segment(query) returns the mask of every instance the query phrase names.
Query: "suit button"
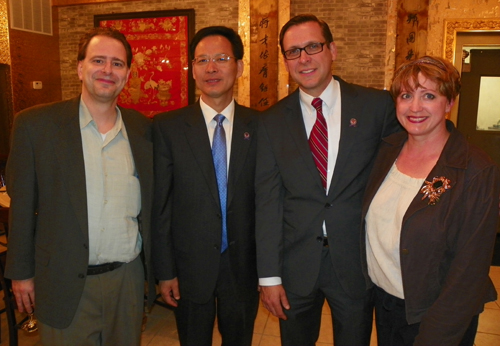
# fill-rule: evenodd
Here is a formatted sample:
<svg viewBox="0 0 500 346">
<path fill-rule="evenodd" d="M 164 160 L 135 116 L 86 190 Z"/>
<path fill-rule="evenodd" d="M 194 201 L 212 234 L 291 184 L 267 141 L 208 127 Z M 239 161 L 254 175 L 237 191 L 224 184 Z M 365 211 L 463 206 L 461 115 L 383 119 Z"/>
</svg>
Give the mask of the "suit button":
<svg viewBox="0 0 500 346">
<path fill-rule="evenodd" d="M 319 242 L 322 242 L 323 241 L 323 237 L 319 236 L 315 239 Z"/>
<path fill-rule="evenodd" d="M 85 275 L 81 273 L 79 275 L 78 273 L 78 278 L 85 278 Z"/>
<path fill-rule="evenodd" d="M 88 250 L 88 245 L 86 244 L 84 244 L 84 248 Z"/>
<path fill-rule="evenodd" d="M 326 207 L 327 209 L 333 207 L 333 204 L 329 203 L 326 203 L 325 205 L 325 209 Z"/>
<path fill-rule="evenodd" d="M 214 249 L 216 250 L 220 250 L 219 246 L 218 245 L 214 245 Z"/>
<path fill-rule="evenodd" d="M 407 249 L 402 249 L 401 252 L 403 255 L 408 255 L 409 254 L 409 250 Z"/>
<path fill-rule="evenodd" d="M 222 219 L 222 215 L 219 213 L 218 212 L 217 217 L 220 219 Z"/>
</svg>

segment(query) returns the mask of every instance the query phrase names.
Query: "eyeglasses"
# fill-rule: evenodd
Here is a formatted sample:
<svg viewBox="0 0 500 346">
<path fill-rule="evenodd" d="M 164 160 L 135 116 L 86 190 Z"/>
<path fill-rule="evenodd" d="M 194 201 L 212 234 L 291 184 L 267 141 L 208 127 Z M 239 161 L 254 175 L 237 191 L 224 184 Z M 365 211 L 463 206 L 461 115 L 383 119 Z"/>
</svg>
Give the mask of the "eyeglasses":
<svg viewBox="0 0 500 346">
<path fill-rule="evenodd" d="M 233 57 L 232 57 L 225 54 L 216 54 L 212 57 L 205 55 L 199 56 L 193 59 L 192 62 L 198 66 L 204 66 L 208 64 L 211 61 L 218 65 L 223 65 L 227 64 L 230 60 L 235 59 L 237 58 Z"/>
<path fill-rule="evenodd" d="M 301 52 L 304 51 L 309 55 L 314 55 L 319 53 L 323 51 L 323 46 L 327 43 L 325 42 L 321 43 L 319 42 L 314 42 L 302 48 L 296 48 L 285 51 L 284 54 L 285 59 L 289 60 L 293 60 L 298 58 L 301 56 Z"/>
</svg>

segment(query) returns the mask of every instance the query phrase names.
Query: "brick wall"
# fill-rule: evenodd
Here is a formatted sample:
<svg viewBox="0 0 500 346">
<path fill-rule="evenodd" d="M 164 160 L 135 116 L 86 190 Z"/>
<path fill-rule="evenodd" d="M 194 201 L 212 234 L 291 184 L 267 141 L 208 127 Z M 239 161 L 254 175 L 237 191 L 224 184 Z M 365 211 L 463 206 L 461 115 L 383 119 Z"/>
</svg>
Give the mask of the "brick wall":
<svg viewBox="0 0 500 346">
<path fill-rule="evenodd" d="M 94 19 L 94 14 L 103 14 L 183 9 L 193 8 L 195 12 L 195 31 L 207 26 L 216 25 L 224 25 L 232 28 L 237 31 L 238 27 L 238 1 L 196 0 L 170 0 L 166 2 L 162 0 L 151 0 L 149 1 L 141 1 L 110 3 L 59 7 L 59 18 L 61 69 L 63 99 L 67 99 L 78 95 L 81 90 L 81 85 L 76 72 L 76 56 L 79 38 L 88 30 L 93 27 Z"/>
<path fill-rule="evenodd" d="M 291 16 L 301 13 L 313 13 L 328 22 L 333 33 L 338 49 L 337 60 L 334 64 L 333 72 L 349 82 L 378 88 L 382 88 L 384 84 L 385 52 L 387 16 L 387 5 L 386 0 L 339 0 L 328 2 L 321 0 L 291 0 Z M 93 26 L 93 14 L 102 14 L 195 8 L 195 31 L 210 25 L 225 25 L 237 30 L 238 26 L 238 0 L 225 1 L 211 0 L 171 0 L 167 2 L 163 0 L 148 0 L 141 1 L 104 3 L 59 7 L 60 50 L 61 62 L 62 93 L 64 99 L 76 96 L 80 92 L 81 86 L 76 73 L 76 55 L 78 40 L 81 35 Z"/>
<path fill-rule="evenodd" d="M 61 100 L 60 58 L 58 50 L 59 43 L 58 39 L 57 20 L 57 11 L 53 8 L 53 36 L 13 29 L 10 29 L 10 45 L 12 82 L 13 98 L 13 109 L 14 113 L 35 105 L 57 101 Z M 32 81 L 42 81 L 42 89 L 33 90 Z"/>
<path fill-rule="evenodd" d="M 291 0 L 291 17 L 303 13 L 312 13 L 329 24 L 338 50 L 336 63 L 334 61 L 333 73 L 349 82 L 381 89 L 384 85 L 387 18 L 387 0 L 337 0 L 327 2 L 323 0 Z"/>
</svg>

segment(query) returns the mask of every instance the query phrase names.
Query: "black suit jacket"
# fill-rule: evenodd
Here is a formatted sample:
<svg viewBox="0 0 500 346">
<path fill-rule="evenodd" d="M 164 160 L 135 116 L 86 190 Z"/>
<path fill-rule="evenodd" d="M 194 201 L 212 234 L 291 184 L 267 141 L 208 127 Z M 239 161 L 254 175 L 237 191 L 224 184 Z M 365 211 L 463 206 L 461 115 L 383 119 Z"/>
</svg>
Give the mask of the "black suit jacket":
<svg viewBox="0 0 500 346">
<path fill-rule="evenodd" d="M 36 310 L 37 319 L 56 328 L 66 328 L 72 321 L 84 287 L 89 255 L 88 217 L 84 159 L 79 121 L 79 108 L 80 96 L 71 100 L 30 108 L 17 115 L 14 123 L 11 150 L 7 165 L 7 186 L 11 198 L 9 243 L 5 277 L 18 280 L 35 277 Z M 148 297 L 151 303 L 155 299 L 154 280 L 150 266 L 150 217 L 152 202 L 153 174 L 152 169 L 153 163 L 150 121 L 136 111 L 120 108 L 140 182 L 142 207 L 139 226 L 143 241 L 143 250 L 150 290 Z"/>
<path fill-rule="evenodd" d="M 256 177 L 256 231 L 258 270 L 259 278 L 281 276 L 285 290 L 304 296 L 311 292 L 320 272 L 323 233 L 322 225 L 325 221 L 330 245 L 329 249 L 334 270 L 345 291 L 354 298 L 363 296 L 367 287 L 361 268 L 359 233 L 360 229 L 362 196 L 379 142 L 384 137 L 400 129 L 395 114 L 393 102 L 388 92 L 371 89 L 347 83 L 336 77 L 340 84 L 341 94 L 341 130 L 338 155 L 332 180 L 327 196 L 324 190 L 308 144 L 308 139 L 301 111 L 298 90 L 265 112 L 259 125 L 258 159 Z M 356 125 L 352 124 L 351 119 L 356 119 Z"/>
<path fill-rule="evenodd" d="M 153 222 L 153 259 L 156 277 L 160 280 L 178 278 L 181 296 L 198 303 L 205 303 L 213 293 L 219 270 L 221 235 L 221 213 L 215 172 L 207 129 L 199 103 L 181 109 L 156 116 L 154 122 L 155 192 Z M 237 284 L 235 288 L 242 299 L 254 297 L 257 286 L 255 243 L 255 199 L 254 184 L 257 142 L 257 112 L 235 104 L 235 110 L 228 179 L 227 214 L 227 226 L 231 271 Z"/>
</svg>

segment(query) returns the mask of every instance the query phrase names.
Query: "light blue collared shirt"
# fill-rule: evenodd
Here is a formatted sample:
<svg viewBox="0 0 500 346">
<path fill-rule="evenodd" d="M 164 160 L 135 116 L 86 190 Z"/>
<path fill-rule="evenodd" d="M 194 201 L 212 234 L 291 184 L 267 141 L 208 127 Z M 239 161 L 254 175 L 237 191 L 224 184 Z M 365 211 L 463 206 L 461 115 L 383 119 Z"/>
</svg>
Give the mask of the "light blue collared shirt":
<svg viewBox="0 0 500 346">
<path fill-rule="evenodd" d="M 121 113 L 117 106 L 117 115 L 115 124 L 111 130 L 105 134 L 99 133 L 97 126 L 83 100 L 81 98 L 79 119 L 81 132 L 85 167 L 89 236 L 89 265 L 101 264 L 111 262 L 130 262 L 139 255 L 142 245 L 142 239 L 138 230 L 138 222 L 137 218 L 141 209 L 141 199 L 140 186 L 126 130 L 122 120 Z"/>
</svg>

